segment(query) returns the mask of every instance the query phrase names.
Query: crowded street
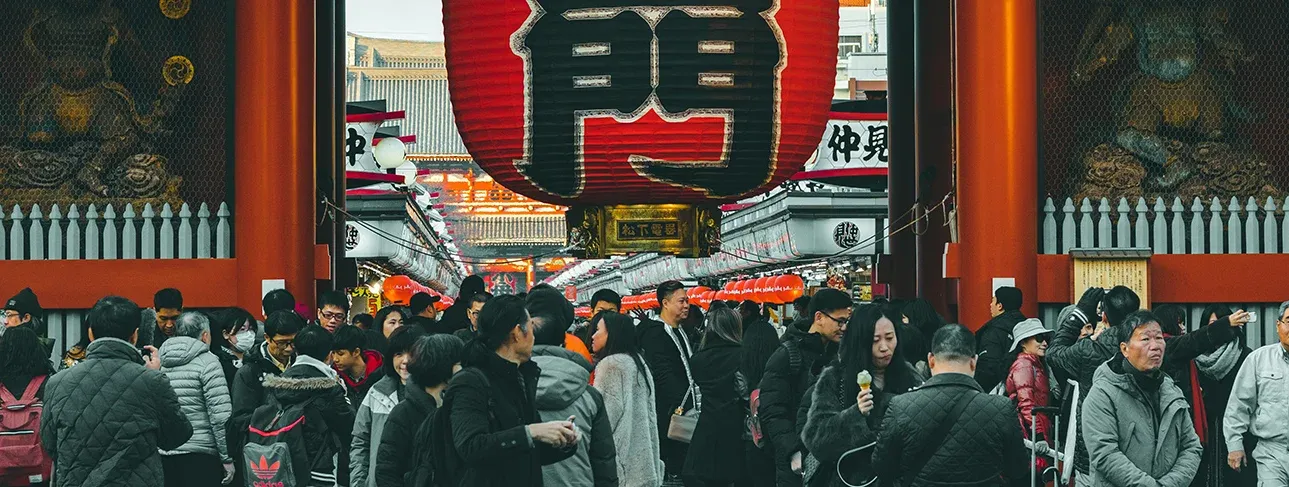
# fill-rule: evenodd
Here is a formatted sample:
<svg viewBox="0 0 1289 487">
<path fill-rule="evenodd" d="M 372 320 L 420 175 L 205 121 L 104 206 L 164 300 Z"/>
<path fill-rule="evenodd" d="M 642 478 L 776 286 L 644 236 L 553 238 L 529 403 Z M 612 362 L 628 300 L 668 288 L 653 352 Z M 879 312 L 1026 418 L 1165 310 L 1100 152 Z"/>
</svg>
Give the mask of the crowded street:
<svg viewBox="0 0 1289 487">
<path fill-rule="evenodd" d="M 0 1 L 0 310 L 0 487 L 1289 487 L 1289 273 L 1289 203 L 1289 5 L 1213 0 L 70 0 Z"/>
</svg>

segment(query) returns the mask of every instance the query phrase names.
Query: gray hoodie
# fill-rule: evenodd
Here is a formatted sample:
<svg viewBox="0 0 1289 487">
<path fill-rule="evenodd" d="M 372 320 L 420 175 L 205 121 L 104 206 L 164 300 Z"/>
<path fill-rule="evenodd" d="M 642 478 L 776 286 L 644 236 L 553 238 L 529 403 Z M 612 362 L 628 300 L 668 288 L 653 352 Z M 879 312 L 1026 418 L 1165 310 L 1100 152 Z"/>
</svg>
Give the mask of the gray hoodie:
<svg viewBox="0 0 1289 487">
<path fill-rule="evenodd" d="M 1198 470 L 1203 447 L 1194 429 L 1187 404 L 1181 391 L 1165 373 L 1156 399 L 1152 399 L 1125 371 L 1122 356 L 1117 356 L 1096 369 L 1092 387 L 1083 403 L 1082 427 L 1091 462 L 1093 486 L 1140 487 L 1185 487 L 1190 485 Z M 1157 400 L 1158 418 L 1148 401 Z"/>
<path fill-rule="evenodd" d="M 192 337 L 176 336 L 167 339 L 159 351 L 162 372 L 168 379 L 178 398 L 181 411 L 192 425 L 193 434 L 188 441 L 173 451 L 163 451 L 163 455 L 194 453 L 218 456 L 224 464 L 233 462 L 228 452 L 225 427 L 231 413 L 231 401 L 227 382 L 219 359 L 209 351 L 209 345 Z"/>
<path fill-rule="evenodd" d="M 600 393 L 588 385 L 590 374 L 585 367 L 573 359 L 584 360 L 572 352 L 556 347 L 535 347 L 533 360 L 541 370 L 535 402 L 541 421 L 563 421 L 572 416 L 577 427 L 580 445 L 574 455 L 563 461 L 542 468 L 544 484 L 577 487 L 614 487 L 618 486 L 616 459 L 612 428 Z"/>
</svg>

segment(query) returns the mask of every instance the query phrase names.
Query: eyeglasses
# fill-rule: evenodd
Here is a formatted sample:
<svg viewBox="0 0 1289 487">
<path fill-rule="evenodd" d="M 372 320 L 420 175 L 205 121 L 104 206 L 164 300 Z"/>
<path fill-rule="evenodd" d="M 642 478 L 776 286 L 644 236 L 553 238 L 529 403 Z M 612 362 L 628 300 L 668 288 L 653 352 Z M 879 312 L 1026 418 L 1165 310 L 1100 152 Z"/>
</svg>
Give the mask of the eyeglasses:
<svg viewBox="0 0 1289 487">
<path fill-rule="evenodd" d="M 294 338 L 289 339 L 278 339 L 268 340 L 278 348 L 293 348 L 294 344 Z"/>
<path fill-rule="evenodd" d="M 10 311 L 6 311 L 3 315 L 4 319 L 8 320 L 9 319 L 18 318 L 22 315 L 21 314 L 16 312 Z"/>
<path fill-rule="evenodd" d="M 322 312 L 321 315 L 323 319 L 330 320 L 342 320 L 346 317 L 345 313 L 326 312 Z"/>
<path fill-rule="evenodd" d="M 846 325 L 850 318 L 850 316 L 846 316 L 839 318 L 833 316 L 827 313 L 820 313 L 841 325 Z"/>
</svg>

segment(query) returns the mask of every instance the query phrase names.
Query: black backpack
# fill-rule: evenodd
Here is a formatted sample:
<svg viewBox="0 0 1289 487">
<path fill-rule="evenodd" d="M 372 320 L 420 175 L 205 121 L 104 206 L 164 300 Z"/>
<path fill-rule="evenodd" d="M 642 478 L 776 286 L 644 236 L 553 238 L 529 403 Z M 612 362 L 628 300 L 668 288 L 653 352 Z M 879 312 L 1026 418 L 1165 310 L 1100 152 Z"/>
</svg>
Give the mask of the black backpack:
<svg viewBox="0 0 1289 487">
<path fill-rule="evenodd" d="M 274 402 L 258 407 L 252 414 L 242 455 L 246 485 L 251 486 L 269 485 L 283 487 L 304 487 L 309 485 L 312 467 L 314 463 L 307 444 L 304 433 L 306 424 L 321 421 L 308 407 L 311 401 L 282 407 Z"/>
<path fill-rule="evenodd" d="M 434 421 L 443 409 L 436 409 L 435 411 L 423 419 L 415 431 L 413 439 L 413 453 L 411 466 L 404 479 L 404 485 L 411 487 L 427 487 L 438 485 L 434 483 L 434 455 L 432 445 L 434 440 Z"/>
</svg>

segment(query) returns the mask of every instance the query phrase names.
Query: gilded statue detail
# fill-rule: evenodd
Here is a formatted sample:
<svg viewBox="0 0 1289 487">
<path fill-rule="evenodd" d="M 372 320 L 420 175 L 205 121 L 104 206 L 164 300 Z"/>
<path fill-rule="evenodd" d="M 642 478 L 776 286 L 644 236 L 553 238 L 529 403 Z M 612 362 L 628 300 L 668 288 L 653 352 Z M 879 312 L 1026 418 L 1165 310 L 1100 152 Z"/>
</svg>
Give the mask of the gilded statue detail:
<svg viewBox="0 0 1289 487">
<path fill-rule="evenodd" d="M 1084 32 L 1071 78 L 1077 84 L 1089 83 L 1100 69 L 1114 63 L 1135 43 L 1138 70 L 1126 82 L 1126 92 L 1114 138 L 1083 156 L 1087 170 L 1081 196 L 1115 197 L 1167 192 L 1190 195 L 1249 196 L 1276 190 L 1263 184 L 1267 166 L 1257 154 L 1235 148 L 1228 129 L 1235 118 L 1249 118 L 1248 111 L 1235 106 L 1222 76 L 1235 73 L 1236 67 L 1253 59 L 1241 42 L 1227 31 L 1227 13 L 1223 2 L 1208 0 L 1109 0 L 1098 6 Z M 1201 52 L 1215 57 L 1221 72 L 1213 72 L 1202 62 Z"/>
<path fill-rule="evenodd" d="M 40 60 L 40 82 L 24 94 L 19 104 L 20 139 L 11 146 L 0 146 L 0 162 L 6 171 L 5 185 L 12 188 L 51 189 L 71 183 L 78 189 L 100 198 L 156 198 L 173 183 L 177 190 L 178 180 L 165 172 L 165 157 L 154 152 L 153 143 L 169 134 L 164 122 L 193 78 L 194 67 L 186 57 L 174 55 L 157 71 L 159 84 L 158 97 L 143 112 L 128 89 L 113 79 L 111 59 L 114 46 L 131 31 L 120 11 L 108 0 L 57 0 L 36 9 L 23 35 L 26 48 Z"/>
</svg>

